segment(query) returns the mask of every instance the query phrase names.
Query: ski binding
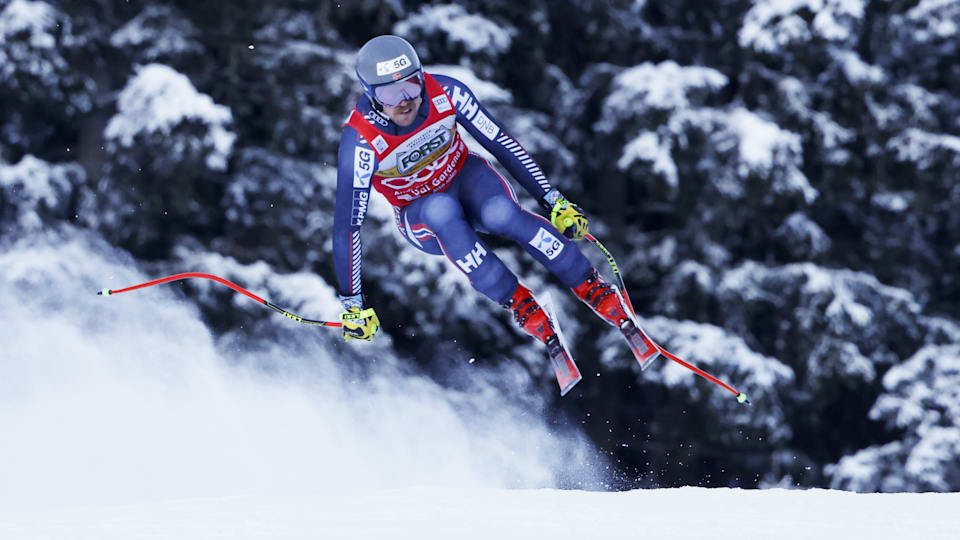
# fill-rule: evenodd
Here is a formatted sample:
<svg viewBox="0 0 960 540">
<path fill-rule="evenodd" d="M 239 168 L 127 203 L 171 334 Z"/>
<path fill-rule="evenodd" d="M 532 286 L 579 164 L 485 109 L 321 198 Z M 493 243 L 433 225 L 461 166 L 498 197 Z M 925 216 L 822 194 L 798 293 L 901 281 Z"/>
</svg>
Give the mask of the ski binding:
<svg viewBox="0 0 960 540">
<path fill-rule="evenodd" d="M 622 333 L 642 370 L 646 369 L 662 354 L 659 346 L 651 340 L 642 329 L 637 321 L 635 313 L 628 309 L 626 310 L 630 317 L 621 324 L 619 328 Z M 625 300 L 618 287 L 613 287 L 621 301 L 621 305 L 625 307 L 628 305 Z"/>
</svg>

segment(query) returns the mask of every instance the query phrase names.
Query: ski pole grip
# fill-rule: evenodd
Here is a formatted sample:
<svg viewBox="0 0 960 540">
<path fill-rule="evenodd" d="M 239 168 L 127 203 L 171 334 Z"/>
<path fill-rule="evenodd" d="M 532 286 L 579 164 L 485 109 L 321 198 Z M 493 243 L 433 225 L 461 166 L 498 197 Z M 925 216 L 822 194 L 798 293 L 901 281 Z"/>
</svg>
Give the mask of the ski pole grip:
<svg viewBox="0 0 960 540">
<path fill-rule="evenodd" d="M 357 312 L 345 312 L 340 314 L 341 321 L 353 320 L 357 320 L 364 319 L 375 314 L 374 308 L 368 308 Z"/>
</svg>

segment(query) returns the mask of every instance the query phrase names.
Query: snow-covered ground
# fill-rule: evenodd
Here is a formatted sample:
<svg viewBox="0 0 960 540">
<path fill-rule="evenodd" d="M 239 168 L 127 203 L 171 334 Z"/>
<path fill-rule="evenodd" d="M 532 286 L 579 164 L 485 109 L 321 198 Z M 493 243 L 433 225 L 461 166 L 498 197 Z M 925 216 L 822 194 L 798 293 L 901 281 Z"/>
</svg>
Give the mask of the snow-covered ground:
<svg viewBox="0 0 960 540">
<path fill-rule="evenodd" d="M 13 539 L 130 540 L 141 539 L 228 540 L 403 539 L 625 539 L 656 538 L 685 539 L 735 538 L 742 539 L 944 540 L 957 538 L 960 527 L 960 494 L 861 494 L 823 490 L 755 490 L 690 488 L 647 490 L 617 493 L 551 490 L 466 489 L 417 487 L 391 490 L 347 491 L 309 496 L 237 497 L 178 500 L 145 504 L 0 510 L 0 537 Z"/>
<path fill-rule="evenodd" d="M 105 299 L 92 293 L 103 287 L 118 287 L 146 280 L 122 255 L 84 232 L 29 238 L 0 254 L 0 442 L 0 539 L 129 540 L 133 539 L 454 538 L 716 538 L 956 538 L 960 525 L 960 494 L 858 494 L 830 491 L 669 489 L 615 493 L 602 492 L 604 463 L 575 426 L 548 422 L 536 398 L 509 399 L 522 391 L 522 377 L 506 369 L 470 372 L 471 381 L 459 390 L 444 388 L 405 368 L 384 349 L 366 378 L 359 378 L 334 357 L 335 341 L 309 337 L 319 330 L 307 327 L 296 347 L 278 342 L 250 350 L 213 336 L 191 304 L 177 299 L 172 287 L 158 287 Z M 588 490 L 555 489 L 560 486 L 582 486 Z"/>
</svg>

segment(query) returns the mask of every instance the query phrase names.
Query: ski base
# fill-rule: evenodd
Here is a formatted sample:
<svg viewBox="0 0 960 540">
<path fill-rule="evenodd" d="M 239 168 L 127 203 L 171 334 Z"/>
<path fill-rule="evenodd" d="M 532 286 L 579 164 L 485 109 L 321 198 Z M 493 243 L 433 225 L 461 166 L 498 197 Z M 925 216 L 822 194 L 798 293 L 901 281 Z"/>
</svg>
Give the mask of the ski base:
<svg viewBox="0 0 960 540">
<path fill-rule="evenodd" d="M 653 362 L 657 358 L 661 355 L 659 348 L 633 320 L 626 320 L 620 327 L 621 332 L 626 340 L 642 370 L 647 369 Z"/>
</svg>

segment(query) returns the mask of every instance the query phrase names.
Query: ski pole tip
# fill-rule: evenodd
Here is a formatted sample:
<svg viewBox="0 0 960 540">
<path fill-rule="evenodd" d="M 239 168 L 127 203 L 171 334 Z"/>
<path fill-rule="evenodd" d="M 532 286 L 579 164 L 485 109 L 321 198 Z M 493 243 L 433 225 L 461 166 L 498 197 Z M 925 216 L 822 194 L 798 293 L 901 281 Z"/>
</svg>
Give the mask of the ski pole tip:
<svg viewBox="0 0 960 540">
<path fill-rule="evenodd" d="M 739 393 L 737 396 L 738 403 L 743 404 L 751 404 L 747 397 L 748 396 L 744 393 Z"/>
<path fill-rule="evenodd" d="M 108 296 L 111 294 L 111 290 L 109 289 L 103 289 L 99 291 L 96 294 L 104 296 Z"/>
</svg>

